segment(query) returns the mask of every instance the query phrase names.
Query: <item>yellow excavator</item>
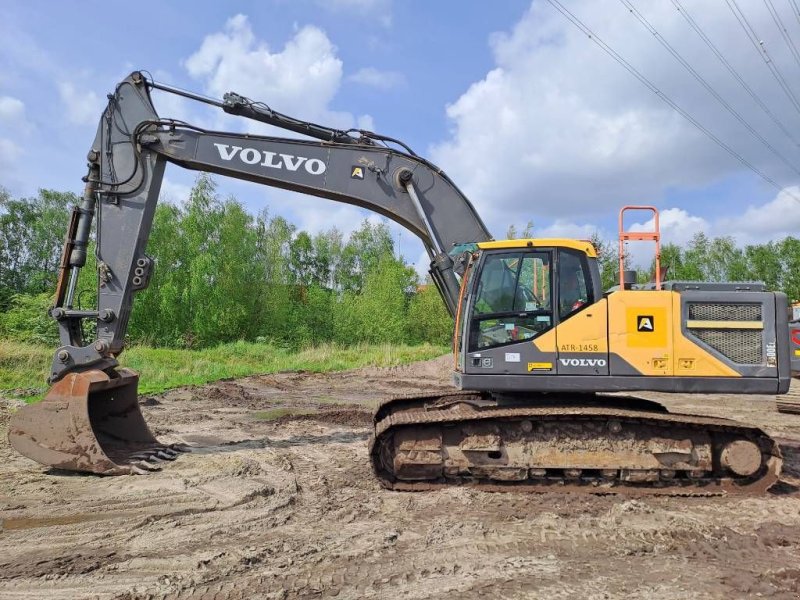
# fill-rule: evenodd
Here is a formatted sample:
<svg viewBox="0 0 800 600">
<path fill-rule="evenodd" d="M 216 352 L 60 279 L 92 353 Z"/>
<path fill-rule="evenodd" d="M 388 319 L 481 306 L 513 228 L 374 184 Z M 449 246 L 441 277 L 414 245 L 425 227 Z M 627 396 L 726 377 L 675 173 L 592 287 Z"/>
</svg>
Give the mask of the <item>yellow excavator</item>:
<svg viewBox="0 0 800 600">
<path fill-rule="evenodd" d="M 789 335 L 787 297 L 756 283 L 662 282 L 659 264 L 652 285 L 635 286 L 620 254 L 620 286 L 610 293 L 602 290 L 596 250 L 590 242 L 570 239 L 494 240 L 471 204 L 444 172 L 397 139 L 363 130 L 344 131 L 293 118 L 231 91 L 218 101 L 148 79 L 137 71 L 117 85 L 99 122 L 91 150 L 82 203 L 72 211 L 51 315 L 59 326 L 61 345 L 54 354 L 47 398 L 14 414 L 8 435 L 15 450 L 41 463 L 61 469 L 110 475 L 145 472 L 177 457 L 183 447 L 158 443 L 144 421 L 137 402 L 137 374 L 118 365 L 135 293 L 148 286 L 157 259 L 145 254 L 166 163 L 223 175 L 368 208 L 397 222 L 419 237 L 430 256 L 430 275 L 455 321 L 453 393 L 391 399 L 377 407 L 369 451 L 375 475 L 385 488 L 418 490 L 468 484 L 486 489 L 571 490 L 607 493 L 622 490 L 661 494 L 753 493 L 765 490 L 778 479 L 782 460 L 777 444 L 760 429 L 724 419 L 671 413 L 658 403 L 614 392 L 651 390 L 677 393 L 782 394 L 788 390 L 794 359 L 800 352 Z M 228 113 L 300 134 L 304 139 L 214 131 L 158 115 L 150 98 L 153 89 L 212 105 Z M 93 220 L 96 225 L 98 302 L 92 311 L 74 308 L 76 282 L 86 256 Z M 657 210 L 654 232 L 630 234 L 621 224 L 620 246 L 632 239 L 659 240 Z M 84 339 L 85 320 L 94 321 L 94 339 Z"/>
</svg>

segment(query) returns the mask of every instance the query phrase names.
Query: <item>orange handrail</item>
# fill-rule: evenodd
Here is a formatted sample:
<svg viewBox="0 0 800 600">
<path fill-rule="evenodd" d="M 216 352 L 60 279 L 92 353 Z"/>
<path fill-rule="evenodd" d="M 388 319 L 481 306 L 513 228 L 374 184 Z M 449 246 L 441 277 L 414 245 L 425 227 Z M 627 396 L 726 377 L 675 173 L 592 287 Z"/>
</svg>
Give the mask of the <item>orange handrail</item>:
<svg viewBox="0 0 800 600">
<path fill-rule="evenodd" d="M 656 246 L 655 261 L 655 284 L 656 290 L 661 290 L 660 245 L 660 236 L 659 213 L 657 208 L 653 206 L 643 205 L 627 205 L 622 208 L 619 213 L 619 273 L 620 289 L 624 289 L 624 272 L 625 250 L 624 245 L 626 241 L 654 241 Z M 624 216 L 625 212 L 631 210 L 647 210 L 653 212 L 654 222 L 654 230 L 646 232 L 631 232 L 625 231 L 624 222 Z"/>
</svg>

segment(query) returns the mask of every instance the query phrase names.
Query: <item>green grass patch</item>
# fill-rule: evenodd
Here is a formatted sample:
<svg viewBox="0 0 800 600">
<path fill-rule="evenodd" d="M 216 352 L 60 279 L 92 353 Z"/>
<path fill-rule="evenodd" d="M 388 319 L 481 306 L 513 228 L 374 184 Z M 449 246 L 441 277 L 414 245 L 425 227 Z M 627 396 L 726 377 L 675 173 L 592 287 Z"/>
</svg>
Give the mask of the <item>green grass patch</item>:
<svg viewBox="0 0 800 600">
<path fill-rule="evenodd" d="M 429 344 L 415 345 L 371 345 L 363 344 L 347 347 L 327 344 L 299 351 L 292 351 L 270 345 L 246 342 L 235 342 L 201 350 L 154 348 L 135 346 L 126 350 L 120 358 L 121 365 L 136 370 L 140 375 L 139 392 L 145 394 L 157 393 L 177 387 L 203 384 L 221 379 L 288 371 L 328 372 L 368 366 L 386 367 L 434 358 L 448 352 L 447 348 Z M 22 397 L 32 401 L 40 399 L 47 389 L 46 381 L 54 348 L 0 339 L 0 395 Z"/>
</svg>

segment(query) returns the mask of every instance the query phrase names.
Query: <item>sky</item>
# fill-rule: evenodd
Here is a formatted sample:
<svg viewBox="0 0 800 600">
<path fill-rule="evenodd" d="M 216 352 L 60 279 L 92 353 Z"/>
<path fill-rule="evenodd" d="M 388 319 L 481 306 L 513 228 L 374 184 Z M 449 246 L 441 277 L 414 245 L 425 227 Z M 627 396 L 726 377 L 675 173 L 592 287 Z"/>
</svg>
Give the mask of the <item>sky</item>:
<svg viewBox="0 0 800 600">
<path fill-rule="evenodd" d="M 658 206 L 664 242 L 686 243 L 697 233 L 733 236 L 740 245 L 797 235 L 800 224 L 800 19 L 793 0 L 563 0 L 563 7 L 593 35 L 581 31 L 547 0 L 487 2 L 464 0 L 271 0 L 245 2 L 70 0 L 4 0 L 0 9 L 0 185 L 16 196 L 34 195 L 39 188 L 81 192 L 86 158 L 108 92 L 132 70 L 147 70 L 160 81 L 218 98 L 232 90 L 296 117 L 338 127 L 361 127 L 398 138 L 445 170 L 475 206 L 496 238 L 503 238 L 511 223 L 521 230 L 531 221 L 535 237 L 590 237 L 594 232 L 615 241 L 619 207 L 630 203 Z M 216 178 L 220 196 L 236 196 L 253 214 L 264 208 L 312 233 L 335 226 L 347 235 L 372 213 L 347 205 L 220 177 Z M 153 98 L 160 115 L 233 131 L 257 131 L 256 126 L 187 100 L 157 93 Z M 186 198 L 196 173 L 168 166 L 161 199 L 178 203 Z M 420 241 L 392 223 L 393 235 L 405 260 L 424 272 L 426 260 Z M 646 214 L 629 220 L 633 229 L 647 229 Z M 598 40 L 626 64 L 625 68 L 598 45 Z M 741 22 L 755 35 L 752 42 Z"/>
</svg>

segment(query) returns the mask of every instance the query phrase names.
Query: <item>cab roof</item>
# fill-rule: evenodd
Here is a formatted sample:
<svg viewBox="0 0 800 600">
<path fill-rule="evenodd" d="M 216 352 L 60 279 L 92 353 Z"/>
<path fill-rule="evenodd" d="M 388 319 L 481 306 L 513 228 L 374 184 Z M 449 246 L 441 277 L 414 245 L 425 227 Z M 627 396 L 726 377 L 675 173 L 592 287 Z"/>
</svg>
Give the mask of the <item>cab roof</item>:
<svg viewBox="0 0 800 600">
<path fill-rule="evenodd" d="M 477 245 L 480 250 L 513 249 L 531 247 L 546 247 L 567 248 L 577 250 L 592 258 L 597 258 L 597 253 L 595 247 L 590 241 L 565 238 L 527 238 L 523 239 L 498 240 L 487 242 L 479 242 Z"/>
</svg>

